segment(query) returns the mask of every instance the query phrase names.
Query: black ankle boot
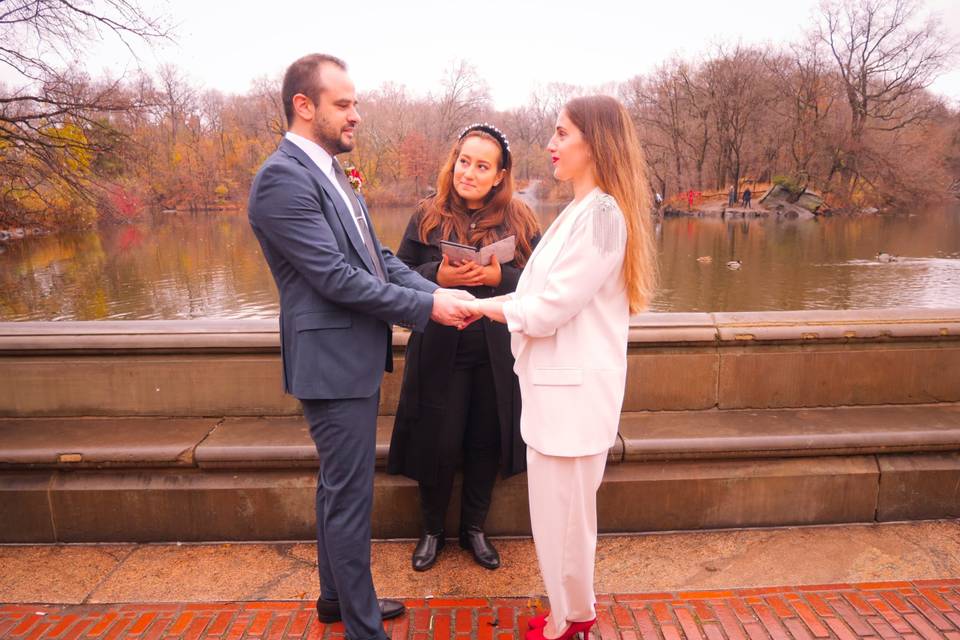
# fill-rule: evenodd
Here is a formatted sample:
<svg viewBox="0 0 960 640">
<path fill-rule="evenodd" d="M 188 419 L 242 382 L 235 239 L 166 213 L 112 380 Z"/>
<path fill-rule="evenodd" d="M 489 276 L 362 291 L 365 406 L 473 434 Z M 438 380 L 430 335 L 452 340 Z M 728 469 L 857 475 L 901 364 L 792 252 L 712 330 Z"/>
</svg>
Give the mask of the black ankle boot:
<svg viewBox="0 0 960 640">
<path fill-rule="evenodd" d="M 493 570 L 499 568 L 500 564 L 500 558 L 499 554 L 486 537 L 482 529 L 476 526 L 470 526 L 461 530 L 459 540 L 461 547 L 466 550 L 471 551 L 476 562 L 482 567 Z"/>
<path fill-rule="evenodd" d="M 445 535 L 443 531 L 437 534 L 423 533 L 413 553 L 412 560 L 412 566 L 415 571 L 425 571 L 431 568 L 435 563 L 438 557 L 439 553 L 443 548 L 445 544 Z"/>
</svg>

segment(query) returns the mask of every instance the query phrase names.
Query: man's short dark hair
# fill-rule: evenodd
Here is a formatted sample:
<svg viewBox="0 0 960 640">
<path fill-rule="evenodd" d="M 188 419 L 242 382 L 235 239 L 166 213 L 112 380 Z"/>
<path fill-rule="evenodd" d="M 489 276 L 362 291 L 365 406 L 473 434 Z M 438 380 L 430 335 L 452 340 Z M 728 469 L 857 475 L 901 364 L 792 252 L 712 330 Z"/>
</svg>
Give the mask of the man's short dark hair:
<svg viewBox="0 0 960 640">
<path fill-rule="evenodd" d="M 284 76 L 282 87 L 282 100 L 288 127 L 292 125 L 294 116 L 293 97 L 297 94 L 303 94 L 310 98 L 315 104 L 319 104 L 319 98 L 322 88 L 319 70 L 320 66 L 326 63 L 334 64 L 343 70 L 347 69 L 346 63 L 341 59 L 331 55 L 317 53 L 304 56 L 292 63 L 287 69 Z"/>
</svg>

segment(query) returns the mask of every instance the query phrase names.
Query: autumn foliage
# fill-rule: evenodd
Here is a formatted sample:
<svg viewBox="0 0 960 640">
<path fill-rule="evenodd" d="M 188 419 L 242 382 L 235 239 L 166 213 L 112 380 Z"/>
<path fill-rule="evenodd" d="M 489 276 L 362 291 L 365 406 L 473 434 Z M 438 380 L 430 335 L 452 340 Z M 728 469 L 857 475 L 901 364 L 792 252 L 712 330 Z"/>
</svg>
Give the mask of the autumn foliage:
<svg viewBox="0 0 960 640">
<path fill-rule="evenodd" d="M 733 184 L 738 192 L 746 181 L 771 182 L 776 175 L 823 193 L 831 204 L 842 207 L 888 206 L 943 197 L 960 187 L 960 111 L 929 92 L 930 81 L 952 61 L 955 51 L 933 23 L 923 21 L 910 0 L 847 0 L 823 4 L 821 19 L 796 41 L 777 48 L 719 44 L 698 59 L 669 59 L 649 73 L 598 88 L 556 84 L 533 87 L 527 103 L 500 112 L 493 108 L 487 84 L 467 61 L 453 62 L 431 92 L 415 94 L 392 82 L 360 94 L 362 125 L 351 159 L 365 175 L 364 193 L 371 202 L 412 202 L 431 190 L 442 157 L 462 127 L 478 120 L 494 121 L 511 139 L 516 177 L 542 197 L 559 196 L 544 149 L 559 109 L 568 98 L 593 91 L 614 94 L 625 102 L 641 134 L 655 189 L 666 198 L 689 191 L 725 191 Z M 251 179 L 284 133 L 278 77 L 254 79 L 248 92 L 235 96 L 199 87 L 175 66 L 121 80 L 93 79 L 79 72 L 40 65 L 33 84 L 0 87 L 0 226 L 82 227 L 103 219 L 128 220 L 145 210 L 244 208 Z M 150 37 L 153 24 L 141 21 L 138 28 Z M 28 23 L 29 3 L 17 0 Z"/>
</svg>

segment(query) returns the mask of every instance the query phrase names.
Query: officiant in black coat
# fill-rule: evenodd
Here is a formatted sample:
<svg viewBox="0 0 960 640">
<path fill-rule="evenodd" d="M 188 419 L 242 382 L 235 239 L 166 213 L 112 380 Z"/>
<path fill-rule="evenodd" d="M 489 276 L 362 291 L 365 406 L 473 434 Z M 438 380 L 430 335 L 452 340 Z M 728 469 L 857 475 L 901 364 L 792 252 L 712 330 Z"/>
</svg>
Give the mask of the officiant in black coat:
<svg viewBox="0 0 960 640">
<path fill-rule="evenodd" d="M 484 525 L 498 471 L 507 477 L 526 470 L 526 447 L 520 435 L 521 402 L 507 326 L 482 318 L 461 331 L 430 322 L 423 332 L 414 332 L 408 341 L 402 387 L 389 453 L 388 472 L 413 478 L 419 483 L 423 531 L 412 557 L 413 569 L 423 572 L 433 566 L 445 541 L 444 523 L 457 469 L 463 467 L 459 540 L 480 565 L 492 570 L 500 566 L 499 554 L 484 534 Z M 439 174 L 436 194 L 422 201 L 412 215 L 396 257 L 426 278 L 444 287 L 462 288 L 482 299 L 514 292 L 523 267 L 540 237 L 539 225 L 531 208 L 514 194 L 508 140 L 498 129 L 486 123 L 465 128 Z M 516 248 L 513 260 L 501 264 L 493 259 L 489 265 L 452 262 L 442 254 L 440 242 L 446 240 L 479 248 L 515 235 Z"/>
</svg>

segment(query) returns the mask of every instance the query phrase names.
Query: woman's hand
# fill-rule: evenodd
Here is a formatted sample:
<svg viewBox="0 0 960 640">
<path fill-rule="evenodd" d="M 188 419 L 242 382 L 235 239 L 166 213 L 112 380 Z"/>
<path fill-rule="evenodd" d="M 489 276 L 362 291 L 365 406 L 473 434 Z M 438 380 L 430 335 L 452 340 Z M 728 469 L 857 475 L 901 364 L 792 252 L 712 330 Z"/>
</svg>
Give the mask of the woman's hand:
<svg viewBox="0 0 960 640">
<path fill-rule="evenodd" d="M 437 273 L 437 284 L 444 288 L 463 286 L 472 287 L 484 285 L 483 276 L 484 268 L 472 262 L 468 262 L 458 265 L 451 265 L 447 255 L 443 255 Z"/>
<path fill-rule="evenodd" d="M 483 299 L 478 299 L 470 303 L 475 306 L 476 310 L 491 320 L 505 324 L 506 320 L 503 313 L 503 304 L 510 299 L 509 296 L 498 296 L 493 298 Z"/>
<path fill-rule="evenodd" d="M 490 264 L 485 267 L 481 267 L 483 283 L 486 286 L 494 288 L 500 285 L 502 277 L 502 271 L 496 255 L 492 255 Z"/>
<path fill-rule="evenodd" d="M 481 285 L 494 288 L 500 285 L 502 278 L 502 271 L 496 256 L 492 256 L 490 264 L 485 267 L 479 265 L 472 261 L 467 261 L 454 268 L 466 268 L 470 274 L 479 274 L 479 282 L 467 286 L 477 286 Z"/>
</svg>

